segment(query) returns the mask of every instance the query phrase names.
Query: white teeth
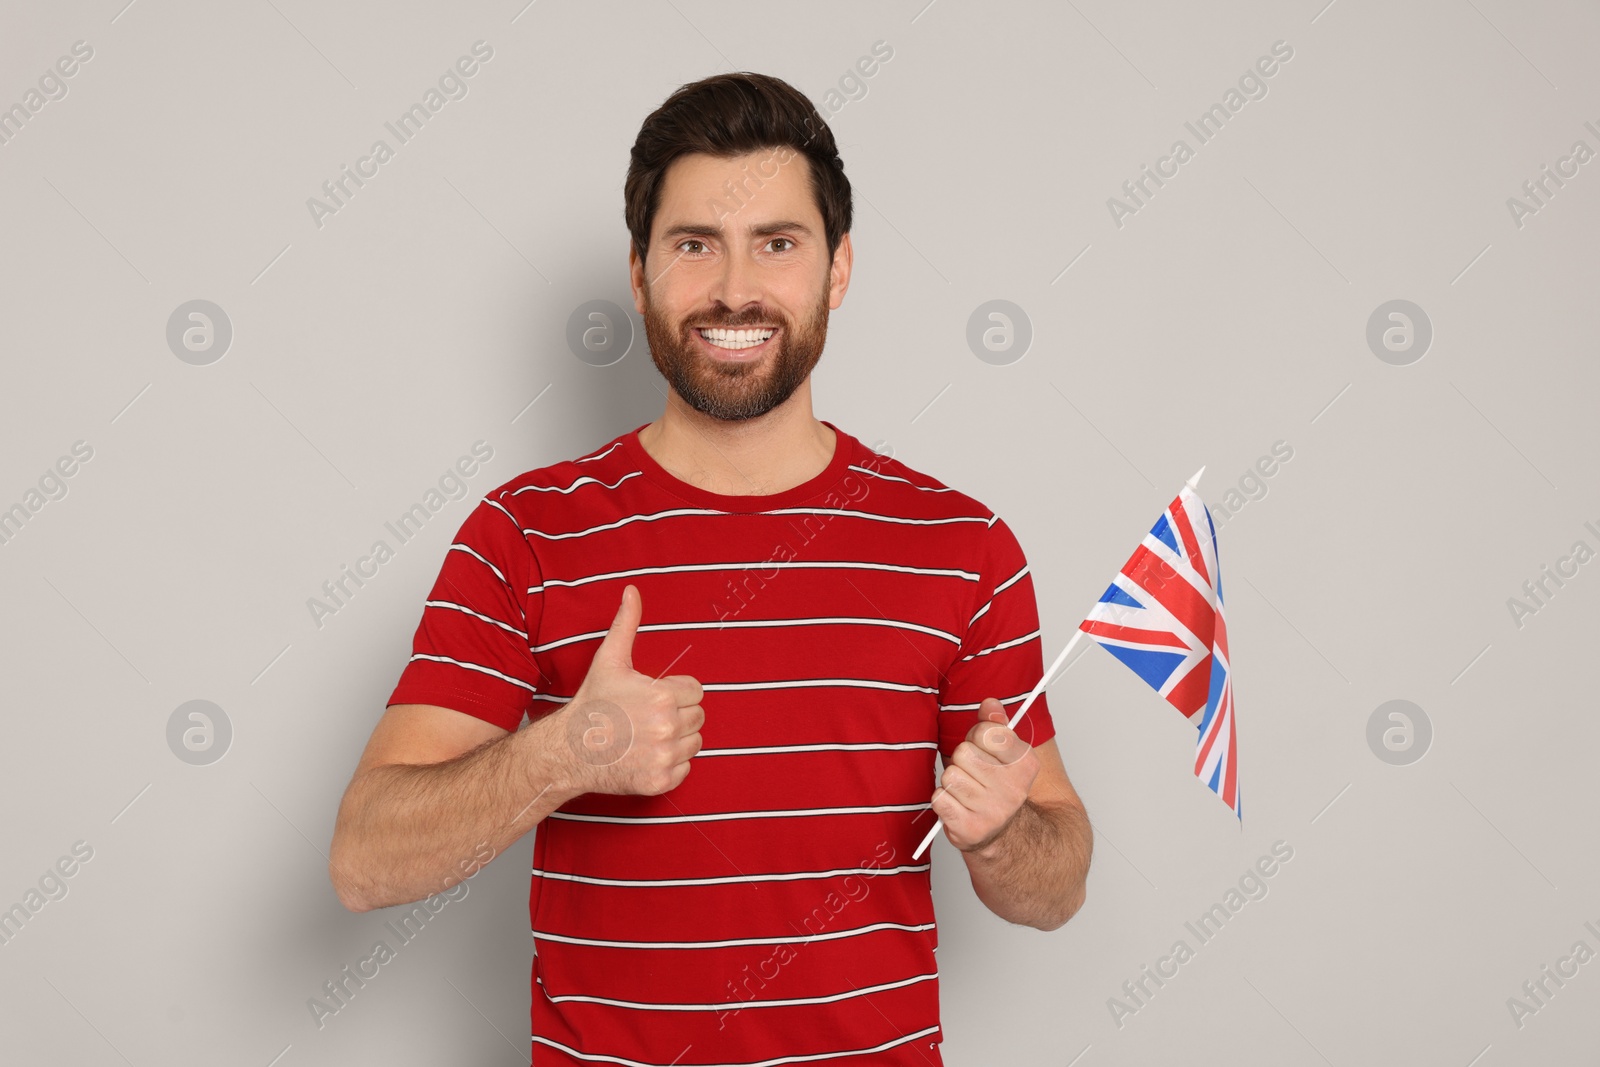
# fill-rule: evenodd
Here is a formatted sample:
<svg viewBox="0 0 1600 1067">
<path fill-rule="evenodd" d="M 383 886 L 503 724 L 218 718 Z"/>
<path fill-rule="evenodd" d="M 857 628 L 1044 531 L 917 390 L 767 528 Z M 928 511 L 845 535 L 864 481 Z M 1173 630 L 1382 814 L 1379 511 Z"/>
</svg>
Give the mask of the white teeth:
<svg viewBox="0 0 1600 1067">
<path fill-rule="evenodd" d="M 698 331 L 706 340 L 717 347 L 729 350 L 741 350 L 757 346 L 772 336 L 774 329 L 750 329 L 734 330 L 715 328 L 705 328 Z"/>
</svg>

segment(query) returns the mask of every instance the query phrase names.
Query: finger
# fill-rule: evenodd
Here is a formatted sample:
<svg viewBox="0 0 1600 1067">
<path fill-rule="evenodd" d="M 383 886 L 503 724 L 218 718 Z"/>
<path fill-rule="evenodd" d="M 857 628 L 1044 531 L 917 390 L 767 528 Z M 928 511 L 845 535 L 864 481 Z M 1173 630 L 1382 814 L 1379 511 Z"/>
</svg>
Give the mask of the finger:
<svg viewBox="0 0 1600 1067">
<path fill-rule="evenodd" d="M 638 626 L 642 616 L 642 596 L 632 583 L 625 585 L 618 611 L 595 653 L 595 660 L 617 667 L 632 669 L 632 649 Z"/>
<path fill-rule="evenodd" d="M 665 792 L 669 792 L 681 785 L 690 772 L 692 765 L 688 760 L 675 766 L 670 773 L 669 784 Z"/>
<path fill-rule="evenodd" d="M 705 723 L 705 715 L 703 707 L 697 703 L 678 709 L 677 715 L 678 728 L 677 733 L 680 737 L 699 732 Z"/>
<path fill-rule="evenodd" d="M 970 773 L 976 775 L 981 773 L 981 768 L 1001 765 L 1002 761 L 998 756 L 988 751 L 975 740 L 970 738 L 960 743 L 952 753 L 950 763 L 962 767 Z"/>
<path fill-rule="evenodd" d="M 691 760 L 701 751 L 703 743 L 702 736 L 697 732 L 678 738 L 675 762 L 686 763 Z"/>
<path fill-rule="evenodd" d="M 677 706 L 681 708 L 700 703 L 704 694 L 703 685 L 695 678 L 688 675 L 667 675 L 656 679 L 654 684 L 666 686 L 673 696 Z"/>
<path fill-rule="evenodd" d="M 972 744 L 990 757 L 990 762 L 1005 764 L 1013 763 L 1022 757 L 1029 748 L 1014 731 L 1000 723 L 992 722 L 979 722 L 969 731 L 967 742 Z"/>
<path fill-rule="evenodd" d="M 941 784 L 945 792 L 967 810 L 975 810 L 983 791 L 981 784 L 972 776 L 961 768 L 949 765 L 941 776 Z"/>
<path fill-rule="evenodd" d="M 969 811 L 947 791 L 942 791 L 933 797 L 930 806 L 936 816 L 944 825 L 947 836 L 954 833 Z"/>
</svg>

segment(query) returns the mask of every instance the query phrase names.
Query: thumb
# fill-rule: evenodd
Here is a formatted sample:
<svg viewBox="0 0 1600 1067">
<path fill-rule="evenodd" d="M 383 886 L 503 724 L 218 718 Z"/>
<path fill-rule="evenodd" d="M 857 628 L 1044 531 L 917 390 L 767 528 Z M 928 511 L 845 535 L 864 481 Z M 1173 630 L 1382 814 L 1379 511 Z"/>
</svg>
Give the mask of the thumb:
<svg viewBox="0 0 1600 1067">
<path fill-rule="evenodd" d="M 992 721 L 1002 723 L 1007 723 L 1009 718 L 1001 701 L 993 697 L 984 699 L 981 703 L 978 717 L 980 722 Z"/>
<path fill-rule="evenodd" d="M 595 660 L 632 670 L 632 647 L 642 614 L 642 597 L 636 587 L 630 583 L 624 587 L 621 602 L 617 613 L 595 654 Z"/>
</svg>

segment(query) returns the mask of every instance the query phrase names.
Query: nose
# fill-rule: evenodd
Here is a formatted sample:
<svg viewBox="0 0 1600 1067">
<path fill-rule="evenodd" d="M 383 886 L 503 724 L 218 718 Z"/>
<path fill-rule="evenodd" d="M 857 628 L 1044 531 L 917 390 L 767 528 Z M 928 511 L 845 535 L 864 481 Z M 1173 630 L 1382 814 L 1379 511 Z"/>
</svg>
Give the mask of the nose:
<svg viewBox="0 0 1600 1067">
<path fill-rule="evenodd" d="M 762 294 L 758 267 L 747 248 L 730 248 L 726 253 L 709 295 L 736 313 L 748 305 L 759 302 Z"/>
</svg>

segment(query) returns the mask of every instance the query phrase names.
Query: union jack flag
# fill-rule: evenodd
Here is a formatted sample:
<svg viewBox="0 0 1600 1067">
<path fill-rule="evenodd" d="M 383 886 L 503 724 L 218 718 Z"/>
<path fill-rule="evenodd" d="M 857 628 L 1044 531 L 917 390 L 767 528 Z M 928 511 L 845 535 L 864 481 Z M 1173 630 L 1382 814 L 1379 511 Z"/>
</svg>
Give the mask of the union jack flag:
<svg viewBox="0 0 1600 1067">
<path fill-rule="evenodd" d="M 1199 728 L 1194 773 L 1242 819 L 1238 782 L 1233 694 L 1215 530 L 1206 507 L 1190 485 L 1185 485 L 1164 511 L 1079 628 L 1126 665 Z"/>
</svg>

